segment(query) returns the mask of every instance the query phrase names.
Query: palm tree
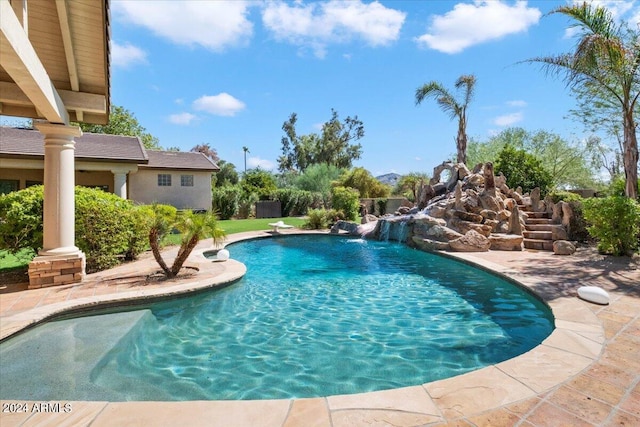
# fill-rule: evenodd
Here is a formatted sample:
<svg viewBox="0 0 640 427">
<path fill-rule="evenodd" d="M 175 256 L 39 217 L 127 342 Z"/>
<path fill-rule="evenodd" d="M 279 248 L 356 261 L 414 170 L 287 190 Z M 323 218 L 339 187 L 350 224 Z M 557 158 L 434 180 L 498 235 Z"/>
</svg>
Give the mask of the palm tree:
<svg viewBox="0 0 640 427">
<path fill-rule="evenodd" d="M 149 235 L 149 242 L 154 257 L 168 279 L 176 276 L 192 251 L 202 238 L 212 237 L 214 245 L 220 243 L 224 238 L 225 234 L 223 230 L 218 227 L 216 214 L 209 212 L 202 214 L 194 214 L 190 211 L 177 212 L 177 209 L 171 206 L 157 204 L 152 206 L 151 225 Z M 183 235 L 178 252 L 171 267 L 168 267 L 160 252 L 163 239 L 175 228 Z"/>
<path fill-rule="evenodd" d="M 458 163 L 466 163 L 466 158 L 467 136 L 466 132 L 467 118 L 467 108 L 473 97 L 474 89 L 476 83 L 476 79 L 474 75 L 461 75 L 454 85 L 457 90 L 464 88 L 462 99 L 456 99 L 453 94 L 446 89 L 441 83 L 434 81 L 429 82 L 416 90 L 415 97 L 417 106 L 426 98 L 435 98 L 437 102 L 443 111 L 449 114 L 452 120 L 458 117 L 458 131 L 456 139 L 457 157 Z"/>
<path fill-rule="evenodd" d="M 243 146 L 244 156 L 244 173 L 246 174 L 247 167 L 246 162 L 246 156 L 249 151 L 249 148 L 247 146 Z"/>
<path fill-rule="evenodd" d="M 574 20 L 572 27 L 580 30 L 580 35 L 574 52 L 555 56 L 533 58 L 527 61 L 542 63 L 546 73 L 563 74 L 568 86 L 577 89 L 589 91 L 596 98 L 614 101 L 622 114 L 623 134 L 623 160 L 626 180 L 625 191 L 626 196 L 634 199 L 638 197 L 638 148 L 634 115 L 640 93 L 640 30 L 634 30 L 624 23 L 617 24 L 611 13 L 605 8 L 584 2 L 581 4 L 562 6 L 549 12 L 562 14 Z"/>
</svg>

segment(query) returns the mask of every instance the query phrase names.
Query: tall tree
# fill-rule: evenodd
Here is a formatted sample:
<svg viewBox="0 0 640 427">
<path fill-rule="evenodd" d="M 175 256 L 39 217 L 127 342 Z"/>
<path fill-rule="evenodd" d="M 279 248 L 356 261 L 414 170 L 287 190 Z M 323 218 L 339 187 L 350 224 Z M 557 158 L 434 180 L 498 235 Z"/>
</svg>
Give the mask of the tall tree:
<svg viewBox="0 0 640 427">
<path fill-rule="evenodd" d="M 215 163 L 219 163 L 220 159 L 215 149 L 211 147 L 209 143 L 202 143 L 204 144 L 199 144 L 193 147 L 190 151 L 193 152 L 199 152 L 203 154 L 209 158 L 209 159 Z"/>
<path fill-rule="evenodd" d="M 623 130 L 623 159 L 626 183 L 625 188 L 625 196 L 636 199 L 638 195 L 637 172 L 638 158 L 638 148 L 634 115 L 640 91 L 640 29 L 635 29 L 623 22 L 617 23 L 610 12 L 606 8 L 585 2 L 581 4 L 562 6 L 553 10 L 551 14 L 561 14 L 570 18 L 575 22 L 570 26 L 579 30 L 579 38 L 574 52 L 555 56 L 533 58 L 528 61 L 542 63 L 545 70 L 549 73 L 563 76 L 570 87 L 580 90 L 591 89 L 592 94 L 597 97 L 599 93 L 617 103 Z"/>
<path fill-rule="evenodd" d="M 354 160 L 359 159 L 362 153 L 362 145 L 352 143 L 364 137 L 364 126 L 357 116 L 352 117 L 348 116 L 345 120 L 341 122 L 336 111 L 332 109 L 332 118 L 323 124 L 321 134 L 298 135 L 296 130 L 297 114 L 293 112 L 287 121 L 283 123 L 282 130 L 286 133 L 282 138 L 282 154 L 278 159 L 278 167 L 281 172 L 292 170 L 303 171 L 311 165 L 324 163 L 339 168 L 350 168 Z"/>
<path fill-rule="evenodd" d="M 81 128 L 83 132 L 98 133 L 115 135 L 136 136 L 140 138 L 145 148 L 150 149 L 161 149 L 158 138 L 150 134 L 138 121 L 134 114 L 122 106 L 117 106 L 112 104 L 110 110 L 108 125 L 97 125 L 85 123 L 75 123 Z"/>
<path fill-rule="evenodd" d="M 476 81 L 475 75 L 461 75 L 455 83 L 455 87 L 458 92 L 462 89 L 462 96 L 457 98 L 439 82 L 435 81 L 430 82 L 417 89 L 415 95 L 416 105 L 421 104 L 423 100 L 430 98 L 434 98 L 443 111 L 449 114 L 451 120 L 458 118 L 458 131 L 456 139 L 457 159 L 458 163 L 466 163 L 467 133 L 466 135 L 467 117 L 467 109 L 473 97 Z"/>
</svg>

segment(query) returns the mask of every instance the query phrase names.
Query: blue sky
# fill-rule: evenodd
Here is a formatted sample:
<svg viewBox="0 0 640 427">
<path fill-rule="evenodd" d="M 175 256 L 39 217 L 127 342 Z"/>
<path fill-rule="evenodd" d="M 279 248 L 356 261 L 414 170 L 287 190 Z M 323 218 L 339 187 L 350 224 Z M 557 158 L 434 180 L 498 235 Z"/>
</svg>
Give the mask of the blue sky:
<svg viewBox="0 0 640 427">
<path fill-rule="evenodd" d="M 249 147 L 248 167 L 277 168 L 276 158 L 281 154 L 282 125 L 292 112 L 298 113 L 298 134 L 318 132 L 321 124 L 330 119 L 332 107 L 343 117 L 356 115 L 364 122 L 363 155 L 354 165 L 365 167 L 375 175 L 386 173 L 431 172 L 433 167 L 454 154 L 457 125 L 431 99 L 415 106 L 415 89 L 433 79 L 452 89 L 455 81 L 462 74 L 476 74 L 477 80 L 476 94 L 469 110 L 468 136 L 482 140 L 510 126 L 552 131 L 572 140 L 586 136 L 579 124 L 565 118 L 574 103 L 562 80 L 546 76 L 537 65 L 517 63 L 530 58 L 571 51 L 575 42 L 567 32 L 568 20 L 561 15 L 543 16 L 563 1 L 418 1 L 414 0 L 346 1 L 156 1 L 111 0 L 111 102 L 131 110 L 142 125 L 166 147 L 176 146 L 185 152 L 197 144 L 208 143 L 217 150 L 220 157 L 243 169 L 243 146 Z M 633 22 L 640 21 L 640 1 L 602 1 L 620 18 Z"/>
</svg>

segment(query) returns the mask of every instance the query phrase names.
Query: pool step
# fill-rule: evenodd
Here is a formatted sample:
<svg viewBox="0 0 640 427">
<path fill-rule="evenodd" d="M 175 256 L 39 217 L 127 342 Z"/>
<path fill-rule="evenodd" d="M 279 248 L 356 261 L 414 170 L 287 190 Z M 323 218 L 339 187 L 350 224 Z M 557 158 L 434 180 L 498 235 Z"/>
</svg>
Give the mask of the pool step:
<svg viewBox="0 0 640 427">
<path fill-rule="evenodd" d="M 29 399 L 45 401 L 54 400 L 73 391 L 73 395 L 66 398 L 70 400 L 94 400 L 98 390 L 104 400 L 121 399 L 118 395 L 93 383 L 93 373 L 95 368 L 104 361 L 112 350 L 119 347 L 126 338 L 136 331 L 140 324 L 155 318 L 149 310 L 139 310 L 124 313 L 115 313 L 82 318 L 82 323 L 77 319 L 69 319 L 47 323 L 7 341 L 15 344 L 4 346 L 0 352 L 0 360 L 10 360 L 11 364 L 0 364 L 0 377 L 10 385 L 12 392 L 15 396 L 29 396 Z M 12 370 L 30 372 L 29 378 L 13 378 Z"/>
</svg>

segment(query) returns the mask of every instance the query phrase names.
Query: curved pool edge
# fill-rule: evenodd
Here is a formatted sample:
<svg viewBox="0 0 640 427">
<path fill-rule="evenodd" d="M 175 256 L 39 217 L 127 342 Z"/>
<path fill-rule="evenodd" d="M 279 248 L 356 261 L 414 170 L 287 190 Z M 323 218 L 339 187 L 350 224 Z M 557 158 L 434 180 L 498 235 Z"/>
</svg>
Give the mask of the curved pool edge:
<svg viewBox="0 0 640 427">
<path fill-rule="evenodd" d="M 555 319 L 555 329 L 540 345 L 521 355 L 503 362 L 455 377 L 415 386 L 365 393 L 305 399 L 234 401 L 151 402 L 70 402 L 77 411 L 57 416 L 78 417 L 76 425 L 118 425 L 122 422 L 134 420 L 145 423 L 178 421 L 184 424 L 196 424 L 206 419 L 213 425 L 259 425 L 264 426 L 307 425 L 310 419 L 322 425 L 323 420 L 334 425 L 358 425 L 374 420 L 385 419 L 401 425 L 416 425 L 449 421 L 478 414 L 536 396 L 565 382 L 581 372 L 601 356 L 605 340 L 603 325 L 586 303 L 574 297 L 556 296 L 542 278 L 528 275 L 467 253 L 450 253 L 446 255 L 508 278 L 533 292 L 549 306 Z M 46 319 L 82 305 L 93 307 L 100 303 L 93 297 L 60 304 L 54 304 L 20 313 L 18 320 L 26 327 L 41 321 L 34 317 Z M 225 244 L 243 240 L 271 236 L 269 232 L 252 232 L 233 235 Z M 123 294 L 110 302 L 123 302 L 141 296 Z M 201 263 L 208 247 L 192 254 Z M 163 290 L 170 296 L 185 293 L 172 287 Z M 3 338 L 7 318 L 2 318 L 2 330 Z M 307 234 L 297 230 L 280 234 Z M 228 261 L 216 265 L 234 265 Z M 2 414 L 2 420 L 9 415 Z"/>
</svg>

